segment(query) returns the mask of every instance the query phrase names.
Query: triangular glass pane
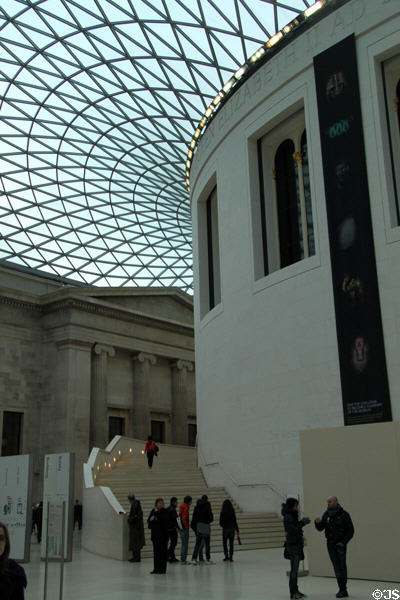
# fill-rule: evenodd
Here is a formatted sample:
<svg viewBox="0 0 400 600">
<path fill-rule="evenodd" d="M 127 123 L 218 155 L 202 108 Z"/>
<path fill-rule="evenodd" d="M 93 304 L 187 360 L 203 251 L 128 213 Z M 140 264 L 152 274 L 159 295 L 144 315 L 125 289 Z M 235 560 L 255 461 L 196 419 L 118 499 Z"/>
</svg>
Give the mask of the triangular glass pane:
<svg viewBox="0 0 400 600">
<path fill-rule="evenodd" d="M 171 30 L 170 26 L 164 27 L 159 26 L 159 30 L 164 28 L 164 35 L 162 31 L 157 32 L 157 36 L 151 29 L 147 29 L 147 34 L 149 38 L 151 44 L 154 50 L 155 54 L 162 58 L 180 58 L 180 52 L 179 48 L 176 43 L 175 39 L 171 37 Z M 164 44 L 164 38 L 167 41 Z M 154 24 L 151 26 L 154 27 Z"/>
<path fill-rule="evenodd" d="M 73 12 L 79 23 L 82 28 L 87 28 L 96 27 L 105 20 L 98 10 L 94 2 L 91 2 L 86 4 L 82 4 L 82 9 L 75 4 L 74 5 Z M 86 11 L 85 9 L 86 5 L 88 7 Z"/>
<path fill-rule="evenodd" d="M 226 7 L 219 12 L 215 9 L 213 5 L 208 2 L 204 2 L 202 6 L 206 22 L 209 27 L 216 29 L 228 31 L 233 31 L 232 26 L 238 28 L 237 20 L 232 5 Z M 226 15 L 226 18 L 223 16 Z"/>
<path fill-rule="evenodd" d="M 192 27 L 194 28 L 178 28 L 178 34 L 179 40 L 182 46 L 185 55 L 190 62 L 207 62 L 210 60 L 209 41 L 205 32 L 200 28 Z"/>
<path fill-rule="evenodd" d="M 272 4 L 266 3 L 262 3 L 262 14 L 260 14 L 260 3 L 257 1 L 240 3 L 239 8 L 242 30 L 248 37 L 260 40 L 260 45 L 268 40 L 275 32 L 275 27 L 274 8 Z M 253 15 L 254 15 L 258 18 L 258 22 L 261 23 L 262 27 L 257 23 Z"/>
<path fill-rule="evenodd" d="M 129 54 L 132 58 L 146 56 L 150 55 L 150 51 L 148 48 L 148 43 L 140 25 L 136 23 L 131 23 L 127 24 L 120 24 L 116 27 L 116 31 L 120 33 L 122 37 L 121 40 Z"/>
<path fill-rule="evenodd" d="M 154 9 L 149 6 L 150 2 L 145 2 L 142 0 L 135 0 L 134 4 L 134 8 L 135 12 L 139 18 L 139 19 L 147 21 L 150 20 L 161 20 L 161 21 L 165 19 L 165 15 L 161 16 L 159 11 Z M 156 3 L 158 4 L 157 9 L 159 5 L 160 7 L 160 3 Z"/>
<path fill-rule="evenodd" d="M 184 1 L 179 2 L 176 0 L 170 0 L 168 3 L 168 11 L 170 16 L 173 21 L 180 23 L 185 23 L 198 24 L 201 20 L 201 16 L 198 7 L 195 3 L 186 3 L 186 7 Z"/>
<path fill-rule="evenodd" d="M 106 39 L 101 39 L 102 30 L 95 29 L 95 33 L 90 34 L 93 40 L 93 44 L 98 50 L 98 51 L 105 60 L 117 60 L 124 56 L 124 53 L 121 47 L 117 46 L 113 38 L 109 39 L 108 31 L 105 28 Z M 114 47 L 111 45 L 114 44 Z"/>
<path fill-rule="evenodd" d="M 218 34 L 218 40 L 213 39 L 213 48 L 216 58 L 219 71 L 223 68 L 232 72 L 236 71 L 246 60 L 243 56 L 243 50 L 242 45 L 238 36 L 225 34 Z"/>
<path fill-rule="evenodd" d="M 104 7 L 103 7 L 109 21 L 113 23 L 121 21 L 125 21 L 130 18 L 131 10 L 127 2 L 125 7 L 123 3 L 119 1 L 114 2 L 110 2 L 106 0 Z"/>
<path fill-rule="evenodd" d="M 34 30 L 29 27 L 22 27 L 21 28 L 24 34 L 33 46 L 35 46 L 40 49 L 42 49 L 46 47 L 52 42 L 53 38 L 52 34 L 48 35 Z M 42 30 L 45 28 L 44 22 L 40 21 L 41 25 L 40 26 Z M 31 15 L 29 19 L 30 21 Z"/>
</svg>

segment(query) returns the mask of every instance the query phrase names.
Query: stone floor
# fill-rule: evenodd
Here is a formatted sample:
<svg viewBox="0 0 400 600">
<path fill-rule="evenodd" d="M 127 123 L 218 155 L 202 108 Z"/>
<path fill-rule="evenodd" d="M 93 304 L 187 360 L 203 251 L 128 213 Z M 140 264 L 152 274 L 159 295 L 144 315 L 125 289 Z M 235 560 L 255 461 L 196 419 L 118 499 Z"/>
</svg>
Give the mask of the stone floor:
<svg viewBox="0 0 400 600">
<path fill-rule="evenodd" d="M 145 600 L 284 600 L 289 599 L 287 570 L 288 562 L 283 558 L 281 549 L 260 550 L 237 553 L 235 563 L 226 563 L 222 561 L 222 555 L 213 555 L 214 565 L 183 566 L 178 563 L 170 565 L 166 575 L 151 575 L 152 561 L 147 559 L 138 565 L 104 558 L 89 553 L 81 549 L 79 531 L 74 532 L 74 551 L 72 563 L 65 563 L 63 600 L 132 600 L 136 599 Z M 36 542 L 31 544 L 31 562 L 24 565 L 28 578 L 28 587 L 25 600 L 43 600 L 44 564 L 39 561 L 39 547 Z M 299 579 L 299 588 L 312 599 L 319 600 L 334 599 L 337 588 L 334 578 L 320 578 L 308 576 Z M 375 598 L 379 600 L 384 597 L 378 594 L 372 595 L 375 590 L 392 590 L 400 588 L 400 584 L 378 582 L 359 580 L 349 580 L 350 598 L 364 600 Z M 49 580 L 47 600 L 59 600 L 59 581 L 60 565 L 52 563 L 49 567 Z"/>
</svg>

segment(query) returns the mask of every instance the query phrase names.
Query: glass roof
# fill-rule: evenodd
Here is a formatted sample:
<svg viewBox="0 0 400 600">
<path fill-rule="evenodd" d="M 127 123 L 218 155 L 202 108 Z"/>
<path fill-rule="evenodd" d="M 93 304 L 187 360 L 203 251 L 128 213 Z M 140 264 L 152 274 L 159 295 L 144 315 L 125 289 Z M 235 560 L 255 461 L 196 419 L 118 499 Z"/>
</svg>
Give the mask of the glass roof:
<svg viewBox="0 0 400 600">
<path fill-rule="evenodd" d="M 300 0 L 121 0 L 0 0 L 0 259 L 90 284 L 109 286 L 176 286 L 190 293 L 192 280 L 191 224 L 189 198 L 185 182 L 185 165 L 188 146 L 198 123 L 212 100 L 235 71 L 270 37 L 314 2 Z"/>
</svg>

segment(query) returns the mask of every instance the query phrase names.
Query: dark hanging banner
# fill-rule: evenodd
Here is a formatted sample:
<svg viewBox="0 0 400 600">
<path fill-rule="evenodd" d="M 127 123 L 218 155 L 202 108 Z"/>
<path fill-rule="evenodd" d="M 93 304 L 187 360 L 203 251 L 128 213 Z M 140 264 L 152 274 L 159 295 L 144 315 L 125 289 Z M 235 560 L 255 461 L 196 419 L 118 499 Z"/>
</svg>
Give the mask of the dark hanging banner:
<svg viewBox="0 0 400 600">
<path fill-rule="evenodd" d="M 345 425 L 387 421 L 392 421 L 382 326 L 365 159 L 356 56 L 355 39 L 353 34 L 314 58 L 314 62 L 325 186 L 338 345 Z"/>
</svg>

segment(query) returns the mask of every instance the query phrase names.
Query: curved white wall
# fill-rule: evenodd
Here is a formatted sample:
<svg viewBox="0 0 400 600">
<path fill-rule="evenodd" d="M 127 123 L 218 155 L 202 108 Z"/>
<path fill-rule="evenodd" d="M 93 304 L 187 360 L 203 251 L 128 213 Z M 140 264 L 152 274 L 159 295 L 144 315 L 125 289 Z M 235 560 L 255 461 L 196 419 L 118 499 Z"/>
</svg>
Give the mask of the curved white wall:
<svg viewBox="0 0 400 600">
<path fill-rule="evenodd" d="M 380 87 L 380 61 L 399 53 L 399 4 L 395 1 L 353 0 L 327 16 L 283 49 L 252 76 L 221 109 L 204 134 L 195 156 L 191 173 L 195 279 L 195 313 L 198 433 L 200 463 L 210 484 L 224 484 L 246 510 L 277 509 L 281 501 L 280 495 L 267 486 L 251 487 L 247 484 L 268 483 L 283 494 L 302 493 L 299 430 L 343 426 L 343 416 L 324 191 L 313 66 L 312 57 L 354 32 L 356 38 L 364 130 L 376 256 L 393 418 L 400 420 L 400 344 L 398 323 L 400 319 L 400 228 L 391 226 L 389 201 L 391 180 L 387 173 L 386 125 Z M 256 140 L 286 117 L 303 107 L 307 132 L 316 245 L 316 255 L 256 280 L 252 203 L 257 202 L 257 171 Z M 199 238 L 205 231 L 199 225 L 199 203 L 204 202 L 216 182 L 217 187 L 221 291 L 221 303 L 202 317 L 200 309 L 200 274 L 204 257 L 199 255 Z"/>
</svg>

